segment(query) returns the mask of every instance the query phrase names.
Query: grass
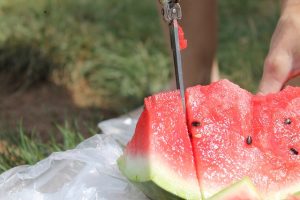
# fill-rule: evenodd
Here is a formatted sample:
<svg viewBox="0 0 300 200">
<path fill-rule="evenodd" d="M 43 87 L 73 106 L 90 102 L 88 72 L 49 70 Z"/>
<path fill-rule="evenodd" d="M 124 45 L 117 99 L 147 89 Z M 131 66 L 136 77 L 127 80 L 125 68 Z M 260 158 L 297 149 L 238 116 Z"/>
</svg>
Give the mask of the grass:
<svg viewBox="0 0 300 200">
<path fill-rule="evenodd" d="M 90 0 L 2 0 L 0 4 L 0 74 L 8 74 L 6 82 L 15 84 L 14 90 L 32 88 L 46 79 L 69 88 L 77 88 L 80 80 L 84 80 L 88 88 L 94 93 L 95 99 L 93 106 L 103 107 L 123 113 L 141 104 L 143 97 L 162 89 L 169 79 L 172 69 L 165 44 L 159 21 L 159 17 L 155 5 L 155 0 L 144 1 L 128 0 L 100 0 L 96 1 Z M 244 1 L 228 0 L 219 2 L 219 42 L 218 59 L 222 76 L 230 79 L 250 91 L 255 92 L 262 73 L 263 60 L 267 53 L 269 42 L 279 14 L 279 6 L 277 1 L 273 0 L 258 1 L 260 0 Z M 40 139 L 33 133 L 26 133 L 21 126 L 16 129 L 0 132 L 1 139 L 7 143 L 5 153 L 0 154 L 0 172 L 20 164 L 33 164 L 53 152 L 72 148 L 83 139 L 82 135 L 73 127 L 63 125 L 56 128 L 61 134 L 61 141 L 54 138 L 46 142 Z M 100 98 L 102 103 L 97 103 Z"/>
<path fill-rule="evenodd" d="M 80 142 L 84 140 L 84 136 L 73 127 L 67 123 L 62 126 L 60 125 L 56 125 L 59 135 L 53 134 L 47 142 L 43 141 L 41 137 L 33 131 L 28 133 L 24 130 L 22 124 L 15 130 L 8 134 L 9 133 L 3 134 L 5 135 L 0 134 L 3 142 L 1 144 L 6 147 L 0 153 L 0 173 L 7 170 L 14 166 L 28 164 L 32 165 L 49 155 L 53 152 L 62 151 L 76 147 Z M 96 134 L 96 131 L 92 130 L 89 133 L 91 137 L 92 135 Z"/>
<path fill-rule="evenodd" d="M 5 0 L 1 6 L 0 13 L 1 17 L 0 28 L 6 31 L 0 32 L 0 47 L 10 49 L 12 44 L 6 41 L 18 41 L 18 43 L 33 43 L 27 49 L 34 49 L 37 45 L 44 56 L 46 62 L 56 63 L 57 68 L 64 71 L 64 84 L 75 88 L 78 80 L 84 79 L 106 106 L 118 111 L 122 109 L 128 110 L 141 104 L 143 97 L 161 89 L 166 83 L 170 75 L 169 64 L 160 27 L 159 20 L 155 6 L 155 1 L 143 1 L 126 0 L 122 1 L 114 0 L 109 1 L 73 0 L 42 0 L 37 3 L 35 0 Z M 42 64 L 29 67 L 42 74 L 47 73 L 51 76 L 51 71 L 45 69 Z M 30 72 L 26 77 L 27 85 L 33 85 L 36 79 Z M 2 60 L 10 60 L 12 54 L 4 54 Z M 32 55 L 27 55 L 27 59 L 34 58 L 29 63 L 36 61 L 33 51 Z M 23 52 L 15 51 L 14 57 L 19 55 Z M 19 67 L 15 65 L 16 74 L 18 74 Z M 11 66 L 6 65 L 0 72 Z M 56 80 L 61 81 L 58 77 Z"/>
</svg>

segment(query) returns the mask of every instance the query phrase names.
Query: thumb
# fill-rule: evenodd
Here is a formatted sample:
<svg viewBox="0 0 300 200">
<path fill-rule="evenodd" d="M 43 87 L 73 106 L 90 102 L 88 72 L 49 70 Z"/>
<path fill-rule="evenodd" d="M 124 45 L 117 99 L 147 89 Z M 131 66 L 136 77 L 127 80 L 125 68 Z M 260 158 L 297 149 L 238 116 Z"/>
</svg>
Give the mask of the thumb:
<svg viewBox="0 0 300 200">
<path fill-rule="evenodd" d="M 290 56 L 286 53 L 280 53 L 276 54 L 269 54 L 266 59 L 265 61 L 263 74 L 262 79 L 260 83 L 259 89 L 259 93 L 266 94 L 270 93 L 274 93 L 280 91 L 288 76 L 291 70 L 291 65 Z"/>
</svg>

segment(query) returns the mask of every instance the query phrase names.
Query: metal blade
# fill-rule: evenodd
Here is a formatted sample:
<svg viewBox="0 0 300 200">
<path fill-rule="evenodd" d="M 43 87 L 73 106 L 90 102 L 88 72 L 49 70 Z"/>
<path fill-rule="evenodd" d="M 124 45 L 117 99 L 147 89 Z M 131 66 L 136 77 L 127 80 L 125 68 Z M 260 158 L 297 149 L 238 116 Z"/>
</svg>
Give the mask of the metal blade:
<svg viewBox="0 0 300 200">
<path fill-rule="evenodd" d="M 170 32 L 171 46 L 173 54 L 173 58 L 175 70 L 176 81 L 177 89 L 181 90 L 180 91 L 181 99 L 184 111 L 185 112 L 186 111 L 185 96 L 184 92 L 185 90 L 183 80 L 182 63 L 180 49 L 179 41 L 178 28 L 178 23 L 176 19 L 174 19 L 169 25 Z"/>
</svg>

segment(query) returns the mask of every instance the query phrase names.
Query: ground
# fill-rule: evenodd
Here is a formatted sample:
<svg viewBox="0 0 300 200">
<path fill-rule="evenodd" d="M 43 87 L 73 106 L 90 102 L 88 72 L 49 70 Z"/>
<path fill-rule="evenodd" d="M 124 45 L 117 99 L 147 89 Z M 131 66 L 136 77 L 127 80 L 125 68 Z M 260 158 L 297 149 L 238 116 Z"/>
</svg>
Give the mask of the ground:
<svg viewBox="0 0 300 200">
<path fill-rule="evenodd" d="M 88 128 L 104 118 L 109 118 L 117 115 L 112 111 L 94 107 L 81 107 L 75 104 L 73 94 L 69 89 L 47 82 L 28 90 L 11 93 L 4 90 L 0 90 L 0 109 L 1 127 L 6 128 L 17 127 L 21 123 L 26 130 L 34 130 L 39 133 L 46 139 L 49 132 L 54 132 L 53 127 L 54 123 L 62 124 L 66 121 L 73 122 L 75 119 L 80 131 L 87 134 Z"/>
</svg>

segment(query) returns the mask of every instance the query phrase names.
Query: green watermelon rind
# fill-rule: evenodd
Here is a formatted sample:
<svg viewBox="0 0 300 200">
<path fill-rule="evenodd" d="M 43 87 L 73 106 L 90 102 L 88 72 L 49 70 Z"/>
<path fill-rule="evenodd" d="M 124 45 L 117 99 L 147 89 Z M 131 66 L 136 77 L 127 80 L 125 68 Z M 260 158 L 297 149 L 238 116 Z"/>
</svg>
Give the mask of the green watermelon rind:
<svg viewBox="0 0 300 200">
<path fill-rule="evenodd" d="M 155 183 L 153 181 L 141 182 L 129 181 L 132 183 L 144 193 L 147 197 L 154 200 L 154 199 L 163 200 L 182 200 L 184 199 L 171 193 L 167 191 L 160 187 Z"/>
<path fill-rule="evenodd" d="M 251 200 L 261 200 L 262 198 L 257 191 L 256 188 L 248 177 L 246 177 L 240 181 L 237 182 L 222 190 L 213 196 L 207 199 L 210 200 L 231 200 L 240 192 L 242 193 L 243 197 L 243 198 Z"/>
<path fill-rule="evenodd" d="M 149 160 L 145 158 L 137 158 L 137 156 L 129 158 L 129 155 L 122 155 L 117 161 L 119 168 L 123 175 L 129 179 L 132 183 L 138 187 L 151 199 L 175 199 L 200 200 L 201 198 L 199 187 L 197 184 L 190 184 L 188 180 L 176 178 L 176 173 L 171 174 L 170 168 L 165 165 L 160 161 L 153 162 L 151 165 L 147 164 Z M 159 194 L 159 198 L 157 198 L 158 192 Z M 158 162 L 160 164 L 154 164 Z"/>
<path fill-rule="evenodd" d="M 294 192 L 293 196 L 300 197 L 300 191 L 295 193 Z"/>
</svg>

